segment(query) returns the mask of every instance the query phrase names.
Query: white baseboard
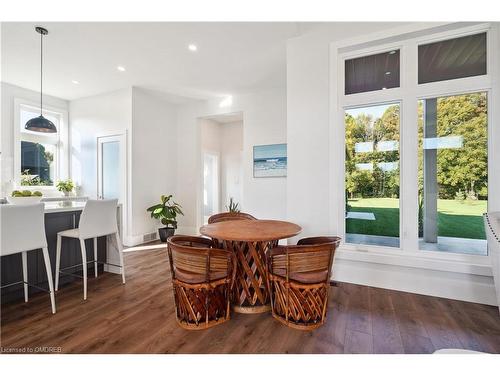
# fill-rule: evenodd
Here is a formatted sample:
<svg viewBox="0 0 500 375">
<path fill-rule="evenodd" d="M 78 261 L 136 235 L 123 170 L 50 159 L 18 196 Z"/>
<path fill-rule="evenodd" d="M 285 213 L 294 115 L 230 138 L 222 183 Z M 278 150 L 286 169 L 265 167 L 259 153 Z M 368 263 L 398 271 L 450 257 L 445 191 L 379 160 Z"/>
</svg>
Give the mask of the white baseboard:
<svg viewBox="0 0 500 375">
<path fill-rule="evenodd" d="M 492 277 L 488 276 L 477 275 L 400 266 L 341 259 L 336 259 L 333 266 L 332 279 L 337 281 L 420 294 L 497 306 L 495 290 Z"/>
<path fill-rule="evenodd" d="M 132 236 L 127 236 L 122 239 L 123 245 L 127 247 L 136 246 L 140 244 L 144 243 L 144 234 L 140 234 L 142 235 Z"/>
</svg>

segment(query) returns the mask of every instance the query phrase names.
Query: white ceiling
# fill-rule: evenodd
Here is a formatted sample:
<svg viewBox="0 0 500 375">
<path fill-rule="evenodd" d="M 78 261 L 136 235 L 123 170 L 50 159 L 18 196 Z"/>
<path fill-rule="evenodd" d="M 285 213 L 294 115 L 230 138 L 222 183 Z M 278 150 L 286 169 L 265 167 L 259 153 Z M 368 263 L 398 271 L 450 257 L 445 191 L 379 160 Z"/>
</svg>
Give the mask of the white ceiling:
<svg viewBox="0 0 500 375">
<path fill-rule="evenodd" d="M 133 86 L 161 92 L 173 99 L 177 96 L 201 99 L 250 91 L 256 88 L 285 87 L 286 77 L 286 40 L 316 27 L 320 24 L 295 23 L 110 23 L 43 23 L 50 33 L 44 39 L 44 93 L 69 100 L 89 96 Z M 34 30 L 35 23 L 2 23 L 1 36 L 1 65 L 2 81 L 39 91 L 39 35 Z M 198 45 L 198 51 L 193 53 L 186 48 L 191 43 Z M 119 65 L 126 67 L 126 72 L 120 72 L 115 68 Z M 80 81 L 79 85 L 72 84 L 72 80 Z"/>
</svg>

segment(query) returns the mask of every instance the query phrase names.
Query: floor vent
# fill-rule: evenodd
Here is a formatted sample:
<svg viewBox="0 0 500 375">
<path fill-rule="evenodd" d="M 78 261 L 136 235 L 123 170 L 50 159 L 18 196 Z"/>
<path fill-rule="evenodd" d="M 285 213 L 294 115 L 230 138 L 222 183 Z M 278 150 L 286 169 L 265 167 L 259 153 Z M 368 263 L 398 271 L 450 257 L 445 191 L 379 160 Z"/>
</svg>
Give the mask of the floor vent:
<svg viewBox="0 0 500 375">
<path fill-rule="evenodd" d="M 153 241 L 157 239 L 157 234 L 156 232 L 152 232 L 152 233 L 145 234 L 143 237 L 143 241 L 146 242 L 148 242 Z"/>
</svg>

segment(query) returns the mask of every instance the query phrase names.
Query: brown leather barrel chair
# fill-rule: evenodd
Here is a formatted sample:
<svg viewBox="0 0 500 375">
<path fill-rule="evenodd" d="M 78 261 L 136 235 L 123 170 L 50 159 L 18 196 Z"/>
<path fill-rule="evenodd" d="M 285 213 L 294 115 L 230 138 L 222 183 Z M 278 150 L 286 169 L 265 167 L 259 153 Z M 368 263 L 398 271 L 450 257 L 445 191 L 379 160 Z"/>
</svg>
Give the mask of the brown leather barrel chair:
<svg viewBox="0 0 500 375">
<path fill-rule="evenodd" d="M 267 256 L 268 280 L 271 299 L 272 314 L 275 319 L 290 327 L 303 330 L 314 330 L 324 323 L 327 311 L 330 276 L 335 252 L 340 242 L 340 237 L 311 237 L 302 239 L 296 245 L 280 246 L 270 249 Z"/>
<path fill-rule="evenodd" d="M 182 327 L 189 330 L 197 330 L 209 328 L 222 323 L 230 319 L 230 296 L 235 277 L 236 267 L 236 259 L 231 252 L 213 247 L 213 243 L 209 238 L 175 235 L 167 239 L 168 247 L 168 254 L 171 270 L 177 322 Z"/>
<path fill-rule="evenodd" d="M 209 224 L 226 221 L 239 220 L 257 220 L 256 218 L 249 214 L 240 212 L 223 212 L 225 213 L 220 213 L 210 216 L 208 220 L 208 224 Z"/>
</svg>

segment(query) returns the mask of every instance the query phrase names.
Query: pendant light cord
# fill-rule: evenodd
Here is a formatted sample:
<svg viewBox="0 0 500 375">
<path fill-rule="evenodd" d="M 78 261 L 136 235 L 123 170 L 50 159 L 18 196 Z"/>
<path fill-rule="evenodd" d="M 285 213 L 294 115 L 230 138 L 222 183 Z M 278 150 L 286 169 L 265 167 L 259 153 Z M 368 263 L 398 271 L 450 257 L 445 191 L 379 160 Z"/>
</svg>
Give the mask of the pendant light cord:
<svg viewBox="0 0 500 375">
<path fill-rule="evenodd" d="M 40 115 L 43 116 L 42 111 L 43 105 L 42 107 L 43 101 L 42 89 L 43 87 L 43 33 L 40 33 L 41 39 L 40 43 L 41 47 L 40 54 Z"/>
</svg>

